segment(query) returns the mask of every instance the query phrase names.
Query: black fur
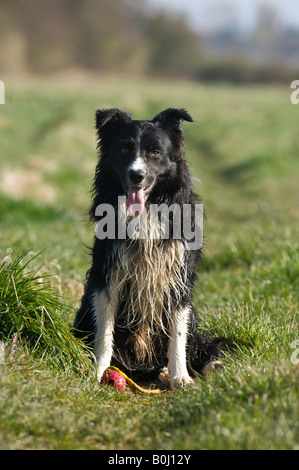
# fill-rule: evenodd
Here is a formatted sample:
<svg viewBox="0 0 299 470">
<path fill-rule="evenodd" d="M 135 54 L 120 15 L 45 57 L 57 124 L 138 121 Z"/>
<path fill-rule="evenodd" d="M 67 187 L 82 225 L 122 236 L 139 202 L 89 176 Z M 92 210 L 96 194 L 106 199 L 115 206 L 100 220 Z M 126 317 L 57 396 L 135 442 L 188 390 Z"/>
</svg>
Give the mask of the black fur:
<svg viewBox="0 0 299 470">
<path fill-rule="evenodd" d="M 191 116 L 183 109 L 170 108 L 158 114 L 152 121 L 133 120 L 130 114 L 117 109 L 101 110 L 96 111 L 96 127 L 98 135 L 98 147 L 100 158 L 97 165 L 93 185 L 93 195 L 90 216 L 95 222 L 100 219 L 94 215 L 99 204 L 108 203 L 117 208 L 118 196 L 125 195 L 128 190 L 128 166 L 136 157 L 137 153 L 145 161 L 146 171 L 143 183 L 146 188 L 150 188 L 146 204 L 177 203 L 181 207 L 185 204 L 190 204 L 193 210 L 198 200 L 192 189 L 190 172 L 184 157 L 182 121 L 193 122 Z M 124 243 L 124 240 L 99 239 L 95 237 L 92 253 L 92 265 L 87 273 L 82 303 L 74 322 L 75 334 L 93 345 L 95 338 L 95 322 L 92 310 L 92 297 L 95 292 L 99 292 L 108 288 L 108 274 L 113 268 L 115 261 L 112 254 L 116 244 Z M 132 330 L 126 326 L 123 314 L 124 305 L 120 302 L 114 334 L 114 345 L 112 363 L 128 372 L 136 371 L 143 374 L 156 373 L 167 364 L 167 350 L 169 337 L 161 332 L 154 332 L 151 340 L 155 352 L 153 361 L 141 360 L 135 357 L 139 350 L 130 340 Z M 188 332 L 187 353 L 187 360 L 190 375 L 194 370 L 200 373 L 202 369 L 213 357 L 217 357 L 219 339 L 211 341 L 198 335 L 196 315 L 192 306 Z M 187 290 L 181 291 L 180 295 L 173 293 L 175 304 L 180 308 L 192 303 L 192 293 L 196 277 L 196 269 L 201 256 L 201 249 L 196 250 L 185 250 L 184 260 L 187 271 Z M 135 250 L 140 250 L 139 241 L 134 240 Z M 162 240 L 163 248 L 167 247 L 169 240 Z M 165 315 L 165 328 L 168 329 L 167 320 Z M 138 328 L 132 334 L 138 335 Z M 131 289 L 127 284 L 123 289 Z M 156 286 L 152 286 L 154 296 Z M 158 156 L 153 154 L 159 149 Z M 170 228 L 170 240 L 173 233 Z"/>
</svg>

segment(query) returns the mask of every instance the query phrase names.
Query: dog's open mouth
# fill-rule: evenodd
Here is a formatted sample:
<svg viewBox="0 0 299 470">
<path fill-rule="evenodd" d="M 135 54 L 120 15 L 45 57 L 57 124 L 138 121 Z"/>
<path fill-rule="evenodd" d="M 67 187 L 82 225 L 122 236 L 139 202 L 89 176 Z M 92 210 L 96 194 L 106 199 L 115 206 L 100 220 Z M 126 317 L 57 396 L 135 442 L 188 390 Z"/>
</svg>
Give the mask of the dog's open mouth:
<svg viewBox="0 0 299 470">
<path fill-rule="evenodd" d="M 127 199 L 126 204 L 128 212 L 130 216 L 140 216 L 144 210 L 145 204 L 147 198 L 149 193 L 153 186 L 153 184 L 148 188 L 136 186 L 129 186 L 127 193 Z"/>
</svg>

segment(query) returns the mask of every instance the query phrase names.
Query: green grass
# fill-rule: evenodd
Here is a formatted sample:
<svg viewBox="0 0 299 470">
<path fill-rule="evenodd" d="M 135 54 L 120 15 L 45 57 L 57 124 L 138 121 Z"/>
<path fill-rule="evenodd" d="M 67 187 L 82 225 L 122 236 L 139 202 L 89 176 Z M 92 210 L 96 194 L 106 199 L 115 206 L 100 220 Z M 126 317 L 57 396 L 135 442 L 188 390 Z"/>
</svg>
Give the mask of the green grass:
<svg viewBox="0 0 299 470">
<path fill-rule="evenodd" d="M 10 351 L 10 359 L 12 358 L 17 343 L 22 343 L 34 356 L 38 357 L 62 370 L 72 368 L 79 373 L 90 375 L 92 371 L 91 357 L 86 348 L 75 339 L 64 317 L 66 313 L 66 306 L 51 283 L 49 277 L 36 270 L 28 270 L 34 258 L 25 261 L 27 253 L 12 260 L 8 254 L 0 263 L 0 284 L 2 288 L 0 294 L 0 338 L 4 344 L 12 341 L 13 346 Z"/>
<path fill-rule="evenodd" d="M 5 364 L 0 366 L 0 449 L 293 449 L 299 447 L 298 406 L 298 366 L 292 358 L 294 341 L 298 340 L 299 244 L 299 165 L 298 108 L 290 103 L 289 88 L 211 86 L 158 80 L 108 78 L 98 80 L 26 81 L 21 82 L 6 80 L 6 104 L 0 108 L 0 261 L 0 339 L 5 343 Z M 90 185 L 96 161 L 94 127 L 94 112 L 97 107 L 116 107 L 127 109 L 138 118 L 150 118 L 167 106 L 185 107 L 195 119 L 195 124 L 185 123 L 187 158 L 197 181 L 196 188 L 203 196 L 207 219 L 204 230 L 205 250 L 195 294 L 201 332 L 229 338 L 236 346 L 227 350 L 224 358 L 225 368 L 214 373 L 207 379 L 197 381 L 194 387 L 172 391 L 162 396 L 137 396 L 102 387 L 96 383 L 87 351 L 70 335 L 70 326 L 82 292 L 82 286 L 89 259 L 85 245 L 91 245 L 94 229 L 86 222 Z"/>
</svg>

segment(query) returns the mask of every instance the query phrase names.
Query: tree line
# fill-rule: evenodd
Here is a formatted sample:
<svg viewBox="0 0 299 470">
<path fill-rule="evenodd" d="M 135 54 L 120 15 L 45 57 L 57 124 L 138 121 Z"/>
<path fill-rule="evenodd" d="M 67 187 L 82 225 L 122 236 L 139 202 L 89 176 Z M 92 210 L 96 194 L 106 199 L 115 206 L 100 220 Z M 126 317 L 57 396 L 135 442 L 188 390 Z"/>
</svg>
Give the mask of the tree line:
<svg viewBox="0 0 299 470">
<path fill-rule="evenodd" d="M 146 7 L 146 3 L 135 0 L 13 0 L 0 0 L 0 30 L 1 52 L 0 71 L 25 71 L 40 73 L 49 73 L 68 68 L 81 68 L 93 70 L 122 72 L 127 73 L 162 74 L 174 73 L 190 76 L 194 67 L 194 62 L 198 61 L 200 53 L 198 36 L 191 31 L 184 16 L 174 16 L 161 12 L 154 13 Z"/>
<path fill-rule="evenodd" d="M 298 50 L 299 42 L 299 34 L 287 34 L 282 44 L 282 36 L 273 29 L 264 11 L 254 37 L 244 51 L 244 40 L 238 41 L 233 30 L 209 38 L 201 37 L 192 29 L 183 15 L 168 13 L 151 9 L 146 0 L 0 0 L 0 40 L 1 48 L 0 73 L 23 73 L 50 74 L 69 69 L 80 69 L 105 73 L 117 73 L 183 77 L 203 81 L 229 81 L 237 83 L 258 82 L 290 82 L 299 70 L 294 70 L 293 62 L 286 63 L 281 57 L 276 58 L 271 61 L 267 60 L 272 52 L 276 53 L 284 44 L 288 49 L 280 55 L 287 58 L 286 51 Z M 273 45 L 271 49 L 265 38 Z M 262 50 L 263 56 L 257 57 Z"/>
</svg>

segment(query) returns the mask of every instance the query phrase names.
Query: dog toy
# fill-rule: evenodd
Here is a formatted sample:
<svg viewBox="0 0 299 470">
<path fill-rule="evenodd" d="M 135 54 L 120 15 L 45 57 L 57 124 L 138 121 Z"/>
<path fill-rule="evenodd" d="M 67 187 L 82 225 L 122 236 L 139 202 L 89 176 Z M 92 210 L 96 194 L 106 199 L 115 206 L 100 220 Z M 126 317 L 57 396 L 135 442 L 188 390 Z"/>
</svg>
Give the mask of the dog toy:
<svg viewBox="0 0 299 470">
<path fill-rule="evenodd" d="M 110 385 L 114 386 L 117 390 L 121 392 L 125 390 L 126 386 L 126 380 L 124 376 L 119 371 L 115 370 L 110 370 L 106 369 L 105 373 L 103 375 L 101 380 L 101 384 Z"/>
<path fill-rule="evenodd" d="M 145 389 L 136 384 L 133 380 L 128 377 L 121 371 L 117 368 L 112 366 L 106 369 L 101 380 L 101 383 L 109 385 L 114 381 L 114 387 L 120 391 L 124 391 L 127 383 L 129 387 L 134 393 L 139 392 L 143 394 L 160 394 L 164 392 L 158 388 L 153 390 L 149 389 Z"/>
</svg>

